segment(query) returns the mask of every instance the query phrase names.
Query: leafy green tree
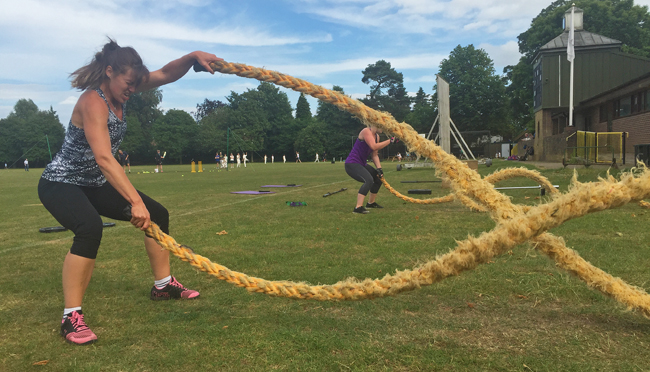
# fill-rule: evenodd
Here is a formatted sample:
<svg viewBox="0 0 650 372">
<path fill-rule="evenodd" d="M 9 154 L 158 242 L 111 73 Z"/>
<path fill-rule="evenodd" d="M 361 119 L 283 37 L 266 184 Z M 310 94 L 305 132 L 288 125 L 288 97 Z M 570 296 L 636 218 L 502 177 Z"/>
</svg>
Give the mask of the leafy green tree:
<svg viewBox="0 0 650 372">
<path fill-rule="evenodd" d="M 403 121 L 406 116 L 410 111 L 411 100 L 403 84 L 403 75 L 392 68 L 390 63 L 383 60 L 379 60 L 374 64 L 369 65 L 362 71 L 363 75 L 362 82 L 366 84 L 370 84 L 370 92 L 367 98 L 360 100 L 372 108 L 391 113 L 397 121 Z"/>
<path fill-rule="evenodd" d="M 341 110 L 332 104 L 319 101 L 317 109 L 316 119 L 324 125 L 325 132 L 323 140 L 325 146 L 323 151 L 327 152 L 328 156 L 337 158 L 346 157 L 352 148 L 353 138 L 356 137 L 364 126 L 357 118 L 347 112 Z M 344 95 L 344 90 L 339 86 L 335 86 L 331 89 Z"/>
<path fill-rule="evenodd" d="M 262 102 L 264 98 L 261 92 L 256 89 L 254 90 L 249 90 L 241 94 L 233 92 L 227 98 L 230 105 L 230 112 L 228 116 L 227 128 L 230 128 L 232 135 L 232 140 L 230 146 L 231 152 L 246 151 L 263 151 L 267 132 L 270 128 L 270 124 L 268 118 L 268 113 L 264 110 Z"/>
<path fill-rule="evenodd" d="M 228 105 L 224 105 L 206 116 L 199 122 L 198 137 L 198 148 L 202 154 L 210 154 L 210 159 L 213 159 L 214 154 L 218 151 L 226 154 L 227 148 L 227 129 L 229 126 L 229 118 L 232 113 L 232 109 Z"/>
<path fill-rule="evenodd" d="M 312 117 L 312 115 L 309 102 L 308 102 L 303 93 L 301 93 L 297 102 L 296 109 L 296 114 L 295 118 L 298 120 L 310 120 Z"/>
<path fill-rule="evenodd" d="M 154 138 L 156 144 L 155 148 L 167 153 L 166 159 L 183 164 L 183 157 L 191 159 L 196 145 L 196 135 L 198 131 L 198 125 L 192 116 L 188 113 L 182 110 L 173 109 L 168 111 L 154 122 L 153 128 Z M 152 159 L 154 155 L 153 151 L 150 155 Z"/>
<path fill-rule="evenodd" d="M 435 120 L 437 112 L 436 108 L 434 106 L 430 96 L 424 92 L 423 88 L 420 87 L 413 101 L 413 109 L 406 117 L 405 121 L 415 129 L 419 133 L 428 133 Z"/>
<path fill-rule="evenodd" d="M 226 106 L 226 104 L 218 100 L 210 100 L 206 98 L 202 104 L 197 104 L 197 111 L 193 114 L 196 121 L 200 123 L 202 119 L 218 109 L 222 107 Z"/>
<path fill-rule="evenodd" d="M 325 140 L 327 137 L 328 129 L 322 122 L 316 121 L 312 121 L 310 124 L 299 132 L 295 141 L 295 149 L 303 155 L 302 159 L 311 159 L 315 158 L 315 154 L 317 153 L 322 155 L 325 150 Z"/>
<path fill-rule="evenodd" d="M 507 119 L 507 115 L 504 84 L 500 76 L 496 75 L 492 60 L 483 49 L 477 49 L 471 44 L 466 47 L 457 46 L 450 54 L 449 58 L 441 60 L 439 73 L 450 85 L 450 116 L 460 131 L 490 130 L 492 134 L 500 134 L 509 135 L 511 131 Z"/>
<path fill-rule="evenodd" d="M 32 100 L 22 99 L 15 104 L 14 109 L 5 119 L 0 119 L 0 160 L 5 161 L 11 164 L 24 158 L 28 158 L 32 166 L 39 167 L 45 166 L 50 160 L 50 149 L 52 156 L 62 147 L 65 132 L 55 111 L 51 108 L 46 111 L 40 111 Z"/>
<path fill-rule="evenodd" d="M 533 82 L 533 65 L 530 63 L 521 63 L 526 57 L 522 57 L 517 65 L 504 67 L 504 82 L 506 85 L 506 92 L 511 120 L 511 125 L 513 132 L 517 132 L 526 129 L 534 131 Z"/>
<path fill-rule="evenodd" d="M 295 140 L 295 136 L 301 128 L 298 121 L 297 123 L 292 114 L 293 110 L 286 93 L 281 91 L 278 87 L 270 83 L 262 82 L 257 89 L 261 94 L 261 104 L 266 116 L 269 126 L 265 134 L 264 152 L 268 154 L 288 154 L 293 152 L 293 143 Z"/>
<path fill-rule="evenodd" d="M 159 88 L 157 88 L 132 95 L 129 100 L 127 106 L 127 114 L 132 115 L 137 117 L 144 132 L 147 133 L 151 130 L 155 121 L 163 115 L 162 111 L 159 107 L 163 97 L 162 92 Z"/>
<path fill-rule="evenodd" d="M 120 149 L 129 153 L 129 157 L 131 164 L 136 164 L 151 163 L 151 152 L 154 151 L 150 137 L 146 136 L 143 131 L 138 116 L 131 114 L 126 116 L 127 130 L 123 141 L 120 147 Z"/>
<path fill-rule="evenodd" d="M 131 158 L 134 162 L 142 161 L 151 163 L 151 152 L 155 151 L 153 143 L 152 130 L 155 121 L 162 117 L 163 113 L 159 106 L 163 99 L 162 91 L 158 88 L 154 89 L 132 95 L 127 103 L 125 115 L 127 118 L 127 134 L 129 147 L 125 147 Z M 138 119 L 131 124 L 132 118 Z M 132 143 L 136 147 L 130 147 Z"/>
</svg>

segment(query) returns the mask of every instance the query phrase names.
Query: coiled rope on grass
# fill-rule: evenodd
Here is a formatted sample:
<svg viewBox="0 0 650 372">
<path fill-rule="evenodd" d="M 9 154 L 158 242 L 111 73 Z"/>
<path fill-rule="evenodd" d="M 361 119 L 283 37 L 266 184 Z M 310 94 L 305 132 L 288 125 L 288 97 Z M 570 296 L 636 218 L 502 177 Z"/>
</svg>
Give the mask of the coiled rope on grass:
<svg viewBox="0 0 650 372">
<path fill-rule="evenodd" d="M 531 179 L 535 181 L 551 194 L 558 192 L 548 180 L 537 171 L 524 168 L 506 168 L 491 174 L 483 179 L 492 184 L 516 177 L 523 177 Z M 382 177 L 382 182 L 385 188 L 392 194 L 405 201 L 418 204 L 435 204 L 449 202 L 453 201 L 457 197 L 465 205 L 472 210 L 482 212 L 488 210 L 462 193 L 452 193 L 442 197 L 423 199 L 414 198 L 401 194 L 395 189 Z M 523 207 L 527 209 L 528 207 Z"/>
<path fill-rule="evenodd" d="M 154 223 L 145 231 L 147 235 L 153 237 L 161 246 L 198 269 L 252 292 L 299 299 L 334 300 L 358 300 L 388 296 L 435 283 L 445 278 L 471 269 L 527 241 L 556 261 L 559 266 L 576 275 L 590 286 L 614 298 L 631 309 L 639 310 L 645 317 L 650 317 L 650 296 L 644 291 L 604 272 L 585 261 L 574 251 L 566 247 L 564 240 L 546 232 L 568 220 L 650 197 L 650 171 L 644 168 L 637 173 L 626 173 L 617 180 L 610 176 L 597 182 L 580 184 L 574 175 L 570 189 L 565 194 L 555 193 L 549 202 L 532 207 L 514 205 L 508 197 L 496 191 L 492 184 L 432 142 L 420 137 L 407 123 L 399 123 L 389 114 L 374 110 L 344 95 L 284 74 L 241 64 L 219 61 L 211 64 L 212 70 L 273 83 L 320 99 L 354 115 L 367 125 L 373 125 L 401 139 L 409 149 L 431 159 L 439 176 L 450 183 L 453 192 L 461 201 L 470 200 L 484 208 L 498 224 L 490 231 L 458 242 L 455 249 L 415 268 L 386 275 L 380 279 L 347 279 L 331 285 L 313 285 L 287 281 L 270 281 L 233 271 L 193 252 L 165 234 Z M 504 175 L 494 177 L 495 181 Z M 548 191 L 555 192 L 551 186 Z"/>
</svg>

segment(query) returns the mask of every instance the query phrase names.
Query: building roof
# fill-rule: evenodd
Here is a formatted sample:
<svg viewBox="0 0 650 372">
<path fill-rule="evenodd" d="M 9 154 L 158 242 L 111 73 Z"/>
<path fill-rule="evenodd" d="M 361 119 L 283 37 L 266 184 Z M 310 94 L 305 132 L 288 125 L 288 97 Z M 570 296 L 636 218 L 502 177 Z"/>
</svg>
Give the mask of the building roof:
<svg viewBox="0 0 650 372">
<path fill-rule="evenodd" d="M 574 44 L 575 48 L 602 47 L 610 47 L 623 45 L 621 41 L 610 38 L 582 30 L 575 30 L 574 33 L 575 40 Z M 559 49 L 567 49 L 569 32 L 564 32 L 540 48 L 539 53 Z"/>
</svg>

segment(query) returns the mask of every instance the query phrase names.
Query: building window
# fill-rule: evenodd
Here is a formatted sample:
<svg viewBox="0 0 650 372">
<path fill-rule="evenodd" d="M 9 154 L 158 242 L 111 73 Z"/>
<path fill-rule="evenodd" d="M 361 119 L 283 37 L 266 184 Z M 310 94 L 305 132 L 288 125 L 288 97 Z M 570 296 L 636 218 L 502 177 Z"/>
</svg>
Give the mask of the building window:
<svg viewBox="0 0 650 372">
<path fill-rule="evenodd" d="M 553 118 L 552 119 L 552 135 L 555 135 L 560 134 L 564 132 L 567 125 L 568 120 L 566 116 L 564 115 L 559 115 Z"/>
<path fill-rule="evenodd" d="M 534 85 L 533 89 L 534 107 L 536 108 L 542 106 L 542 64 L 540 61 L 534 69 L 534 82 L 533 80 Z"/>
<path fill-rule="evenodd" d="M 606 103 L 599 106 L 599 123 L 606 122 L 607 120 L 607 105 Z"/>
<path fill-rule="evenodd" d="M 632 97 L 628 96 L 626 97 L 614 102 L 614 116 L 617 117 L 623 117 L 631 115 Z"/>
<path fill-rule="evenodd" d="M 645 92 L 641 92 L 643 93 L 638 93 L 631 96 L 631 113 L 633 114 L 640 113 L 645 111 L 645 106 L 646 106 L 644 101 L 646 96 Z"/>
</svg>

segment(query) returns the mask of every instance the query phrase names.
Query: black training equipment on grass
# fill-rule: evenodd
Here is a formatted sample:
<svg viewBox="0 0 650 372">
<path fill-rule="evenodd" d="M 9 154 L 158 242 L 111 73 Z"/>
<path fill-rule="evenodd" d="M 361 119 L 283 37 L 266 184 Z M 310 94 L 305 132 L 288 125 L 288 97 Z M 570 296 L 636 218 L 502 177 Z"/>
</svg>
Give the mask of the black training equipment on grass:
<svg viewBox="0 0 650 372">
<path fill-rule="evenodd" d="M 55 227 L 47 227 L 41 228 L 40 227 L 39 232 L 43 233 L 60 232 L 69 230 L 62 226 L 57 226 Z M 109 222 L 105 222 L 104 224 L 103 222 L 103 227 L 110 227 L 115 226 L 115 223 Z"/>
<path fill-rule="evenodd" d="M 430 194 L 433 192 L 429 189 L 411 189 L 413 190 L 408 190 L 408 194 Z"/>
<path fill-rule="evenodd" d="M 344 191 L 348 190 L 346 189 L 348 188 L 343 188 L 337 191 L 331 192 L 329 192 L 323 195 L 323 197 L 327 197 L 334 194 Z"/>
</svg>

